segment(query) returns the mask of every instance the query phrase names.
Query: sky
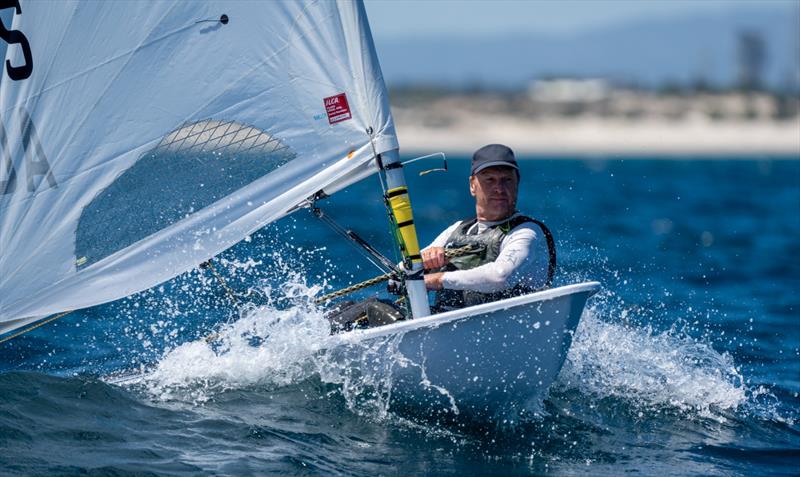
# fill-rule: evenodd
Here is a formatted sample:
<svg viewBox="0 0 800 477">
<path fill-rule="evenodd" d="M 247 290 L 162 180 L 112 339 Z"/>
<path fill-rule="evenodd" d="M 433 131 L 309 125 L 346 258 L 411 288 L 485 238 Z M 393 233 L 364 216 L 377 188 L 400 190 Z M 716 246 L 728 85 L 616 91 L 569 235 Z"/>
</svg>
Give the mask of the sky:
<svg viewBox="0 0 800 477">
<path fill-rule="evenodd" d="M 373 33 L 376 38 L 393 38 L 411 35 L 435 35 L 443 33 L 470 36 L 493 36 L 511 32 L 515 33 L 526 32 L 562 35 L 648 17 L 680 16 L 688 13 L 707 12 L 721 12 L 735 7 L 750 6 L 754 8 L 784 7 L 788 5 L 798 5 L 799 0 L 531 0 L 364 0 Z"/>
</svg>

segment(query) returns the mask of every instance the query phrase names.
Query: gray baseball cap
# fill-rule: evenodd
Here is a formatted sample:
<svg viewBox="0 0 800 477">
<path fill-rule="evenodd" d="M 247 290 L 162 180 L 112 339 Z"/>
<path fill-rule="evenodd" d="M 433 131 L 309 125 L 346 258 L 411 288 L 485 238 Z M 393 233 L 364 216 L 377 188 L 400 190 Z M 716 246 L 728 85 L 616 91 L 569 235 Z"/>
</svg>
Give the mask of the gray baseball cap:
<svg viewBox="0 0 800 477">
<path fill-rule="evenodd" d="M 473 154 L 471 169 L 471 175 L 474 175 L 486 168 L 496 166 L 501 166 L 514 168 L 518 173 L 519 169 L 513 152 L 509 147 L 499 144 L 490 144 L 479 149 Z"/>
</svg>

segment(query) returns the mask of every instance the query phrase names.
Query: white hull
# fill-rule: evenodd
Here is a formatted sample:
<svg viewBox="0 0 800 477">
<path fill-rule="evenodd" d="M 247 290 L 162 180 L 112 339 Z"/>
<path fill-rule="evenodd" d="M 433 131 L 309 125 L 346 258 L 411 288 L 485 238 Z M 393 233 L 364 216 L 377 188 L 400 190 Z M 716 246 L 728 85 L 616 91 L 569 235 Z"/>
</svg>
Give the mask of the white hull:
<svg viewBox="0 0 800 477">
<path fill-rule="evenodd" d="M 539 404 L 562 367 L 586 302 L 601 286 L 596 282 L 586 282 L 557 288 L 371 329 L 355 331 L 335 336 L 340 341 L 328 349 L 353 364 L 361 359 L 360 365 L 383 369 L 387 364 L 392 369 L 391 390 L 391 408 L 437 418 L 452 415 L 483 420 L 523 409 L 531 410 Z M 365 363 L 358 355 L 365 349 L 383 341 L 401 353 L 402 357 L 390 352 L 384 356 L 393 363 Z"/>
</svg>

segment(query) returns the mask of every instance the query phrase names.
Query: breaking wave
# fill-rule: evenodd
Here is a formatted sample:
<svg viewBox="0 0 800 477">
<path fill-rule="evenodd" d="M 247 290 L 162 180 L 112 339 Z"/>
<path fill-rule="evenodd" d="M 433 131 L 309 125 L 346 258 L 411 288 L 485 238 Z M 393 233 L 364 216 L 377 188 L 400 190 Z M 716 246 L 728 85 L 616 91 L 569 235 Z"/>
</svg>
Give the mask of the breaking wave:
<svg viewBox="0 0 800 477">
<path fill-rule="evenodd" d="M 716 352 L 709 344 L 669 331 L 658 333 L 647 327 L 639 328 L 619 323 L 612 323 L 601 320 L 594 309 L 588 309 L 583 316 L 557 385 L 565 389 L 573 389 L 595 398 L 617 398 L 626 400 L 639 407 L 650 408 L 670 407 L 682 411 L 691 411 L 702 417 L 713 417 L 718 410 L 735 410 L 747 401 L 748 391 L 744 378 L 729 354 Z"/>
<path fill-rule="evenodd" d="M 652 325 L 633 324 L 632 314 L 638 313 L 651 314 L 646 310 L 626 309 L 620 301 L 610 300 L 614 293 L 606 291 L 589 304 L 582 317 L 563 368 L 551 391 L 566 393 L 575 392 L 593 402 L 606 400 L 622 402 L 640 418 L 663 412 L 675 412 L 685 417 L 707 419 L 723 422 L 734 416 L 752 415 L 760 418 L 792 424 L 796 419 L 780 410 L 780 403 L 770 390 L 762 386 L 750 386 L 743 372 L 730 354 L 713 349 L 706 334 L 699 338 L 686 331 L 682 320 L 677 320 L 668 330 L 658 330 Z"/>
<path fill-rule="evenodd" d="M 249 307 L 242 312 L 240 318 L 224 326 L 208 337 L 183 344 L 169 351 L 160 359 L 153 372 L 148 374 L 144 381 L 151 394 L 161 400 L 191 400 L 199 403 L 210 399 L 215 393 L 231 389 L 260 385 L 266 388 L 284 386 L 307 379 L 314 371 L 313 358 L 324 344 L 330 333 L 330 327 L 319 311 L 309 307 L 299 306 L 283 310 L 265 306 Z"/>
<path fill-rule="evenodd" d="M 182 344 L 167 350 L 152 369 L 127 382 L 142 388 L 156 401 L 182 401 L 200 405 L 229 390 L 258 388 L 266 391 L 299 383 L 312 378 L 319 379 L 322 383 L 336 386 L 335 393 L 343 397 L 349 410 L 360 415 L 381 420 L 389 416 L 393 364 L 409 365 L 396 348 L 401 336 L 345 345 L 348 350 L 345 360 L 340 353 L 329 353 L 332 343 L 338 343 L 338 337 L 330 335 L 330 326 L 323 309 L 312 302 L 322 288 L 306 286 L 298 274 L 278 292 L 282 298 L 291 300 L 292 306 L 283 307 L 273 304 L 244 306 L 237 319 L 223 325 L 209 336 Z"/>
</svg>

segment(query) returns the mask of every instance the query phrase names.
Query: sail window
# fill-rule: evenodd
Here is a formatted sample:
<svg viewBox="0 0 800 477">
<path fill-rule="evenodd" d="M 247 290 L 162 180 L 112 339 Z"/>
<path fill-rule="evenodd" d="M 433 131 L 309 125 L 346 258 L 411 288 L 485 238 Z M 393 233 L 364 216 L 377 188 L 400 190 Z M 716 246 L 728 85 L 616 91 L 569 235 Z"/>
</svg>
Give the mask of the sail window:
<svg viewBox="0 0 800 477">
<path fill-rule="evenodd" d="M 205 120 L 179 127 L 165 136 L 155 148 L 145 154 L 99 194 L 83 210 L 77 227 L 75 248 L 76 266 L 84 267 L 96 262 L 193 214 L 291 161 L 297 155 L 278 139 L 259 129 L 231 121 Z"/>
</svg>

